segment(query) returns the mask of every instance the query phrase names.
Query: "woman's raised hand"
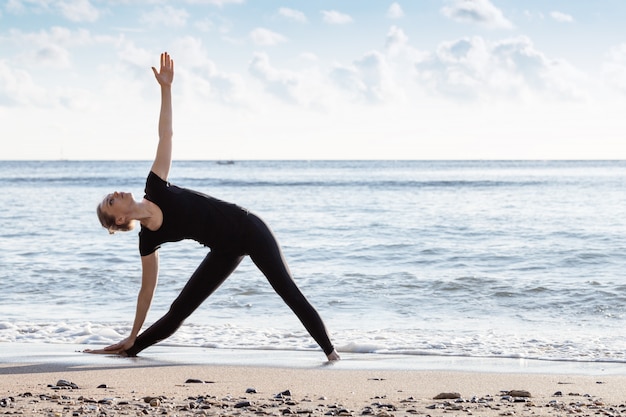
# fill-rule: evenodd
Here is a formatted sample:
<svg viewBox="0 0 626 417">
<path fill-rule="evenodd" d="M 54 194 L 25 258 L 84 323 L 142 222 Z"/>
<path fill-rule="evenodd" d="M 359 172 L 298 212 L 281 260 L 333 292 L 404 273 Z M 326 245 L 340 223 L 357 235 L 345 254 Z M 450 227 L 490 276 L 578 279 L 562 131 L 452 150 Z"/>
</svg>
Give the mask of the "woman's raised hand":
<svg viewBox="0 0 626 417">
<path fill-rule="evenodd" d="M 162 86 L 168 86 L 172 84 L 174 73 L 174 61 L 167 52 L 163 52 L 160 57 L 160 68 L 159 72 L 154 66 L 152 69 L 158 83 Z"/>
</svg>

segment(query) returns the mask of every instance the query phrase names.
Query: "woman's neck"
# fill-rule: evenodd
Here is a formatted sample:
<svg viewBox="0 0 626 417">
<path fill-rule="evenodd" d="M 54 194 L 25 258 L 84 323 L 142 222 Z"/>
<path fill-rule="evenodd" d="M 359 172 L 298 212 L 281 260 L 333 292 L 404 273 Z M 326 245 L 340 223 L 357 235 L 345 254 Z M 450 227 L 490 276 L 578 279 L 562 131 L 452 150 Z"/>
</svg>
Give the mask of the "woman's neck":
<svg viewBox="0 0 626 417">
<path fill-rule="evenodd" d="M 143 201 L 137 203 L 137 211 L 135 219 L 140 221 L 143 226 L 153 231 L 159 230 L 163 220 L 162 210 L 154 203 L 146 199 L 141 200 Z"/>
</svg>

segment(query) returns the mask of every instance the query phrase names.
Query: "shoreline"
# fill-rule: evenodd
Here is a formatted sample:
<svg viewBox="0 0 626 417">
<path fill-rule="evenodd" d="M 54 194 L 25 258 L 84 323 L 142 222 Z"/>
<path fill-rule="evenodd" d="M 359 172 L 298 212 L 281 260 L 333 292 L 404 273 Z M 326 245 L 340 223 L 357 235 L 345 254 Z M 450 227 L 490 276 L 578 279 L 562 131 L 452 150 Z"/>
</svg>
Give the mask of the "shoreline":
<svg viewBox="0 0 626 417">
<path fill-rule="evenodd" d="M 429 357 L 389 358 L 385 355 L 343 354 L 344 360 L 329 365 L 320 351 L 293 352 L 275 351 L 236 351 L 158 346 L 152 348 L 139 358 L 122 358 L 113 356 L 83 354 L 84 345 L 60 345 L 0 343 L 0 414 L 68 416 L 107 415 L 169 415 L 173 416 L 276 415 L 300 414 L 349 416 L 370 415 L 381 417 L 415 414 L 431 415 L 476 414 L 495 417 L 504 415 L 607 414 L 626 413 L 626 365 L 618 364 L 608 372 L 602 363 L 593 363 L 597 367 L 541 367 L 537 364 L 513 367 L 498 359 L 487 361 L 493 365 L 488 368 L 483 360 L 460 366 L 477 358 L 456 358 L 451 362 Z M 435 398 L 443 393 L 455 398 Z M 412 366 L 403 369 L 401 363 Z"/>
<path fill-rule="evenodd" d="M 553 374 L 571 375 L 626 376 L 626 362 L 549 360 L 515 358 L 421 355 L 339 352 L 343 360 L 328 364 L 323 353 L 317 350 L 265 350 L 243 349 L 221 349 L 197 347 L 182 347 L 163 344 L 150 347 L 135 358 L 123 358 L 112 355 L 99 355 L 82 353 L 83 349 L 94 348 L 93 344 L 67 344 L 0 342 L 0 375 L 6 373 L 5 369 L 22 364 L 33 364 L 50 370 L 86 366 L 121 367 L 184 366 L 243 366 L 277 368 L 302 368 L 331 367 L 336 370 L 363 371 L 377 370 L 390 371 L 454 371 L 488 373 Z"/>
</svg>

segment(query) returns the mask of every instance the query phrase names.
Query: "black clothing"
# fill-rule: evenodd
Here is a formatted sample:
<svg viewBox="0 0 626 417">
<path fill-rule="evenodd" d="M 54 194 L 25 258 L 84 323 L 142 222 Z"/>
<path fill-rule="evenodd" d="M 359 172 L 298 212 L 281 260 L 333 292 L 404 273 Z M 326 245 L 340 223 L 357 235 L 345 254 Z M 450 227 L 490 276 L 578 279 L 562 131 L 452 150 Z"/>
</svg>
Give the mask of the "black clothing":
<svg viewBox="0 0 626 417">
<path fill-rule="evenodd" d="M 134 356 L 144 349 L 172 335 L 182 323 L 236 268 L 246 255 L 250 256 L 253 262 L 266 277 L 274 289 L 294 312 L 307 330 L 328 356 L 334 349 L 321 317 L 301 292 L 293 280 L 278 244 L 270 229 L 259 217 L 236 205 L 218 200 L 200 193 L 171 185 L 151 172 L 146 183 L 146 198 L 158 205 L 163 213 L 163 225 L 154 232 L 142 226 L 140 234 L 140 252 L 144 257 L 159 248 L 161 243 L 177 241 L 187 238 L 193 239 L 211 248 L 210 252 L 199 266 L 165 315 L 137 337 L 133 347 L 125 352 L 130 356 Z"/>
<path fill-rule="evenodd" d="M 163 180 L 151 171 L 147 178 L 144 197 L 159 206 L 163 214 L 163 221 L 161 227 L 156 231 L 152 231 L 142 226 L 139 236 L 139 249 L 142 256 L 148 255 L 158 249 L 162 243 L 179 241 L 185 239 L 192 239 L 214 250 L 222 250 L 241 251 L 240 245 L 243 220 L 248 212 L 244 209 L 234 204 L 228 203 L 195 191 L 178 187 Z"/>
</svg>

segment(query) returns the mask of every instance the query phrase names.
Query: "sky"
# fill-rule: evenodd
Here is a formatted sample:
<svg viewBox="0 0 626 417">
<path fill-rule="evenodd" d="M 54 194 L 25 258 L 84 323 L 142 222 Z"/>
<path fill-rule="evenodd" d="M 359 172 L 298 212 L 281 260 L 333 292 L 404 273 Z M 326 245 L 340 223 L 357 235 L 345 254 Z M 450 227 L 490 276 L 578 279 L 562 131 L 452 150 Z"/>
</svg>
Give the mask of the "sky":
<svg viewBox="0 0 626 417">
<path fill-rule="evenodd" d="M 158 65 L 160 52 L 169 51 L 175 63 L 174 96 L 174 158 L 200 160 L 301 159 L 626 159 L 626 3 L 622 0 L 406 0 L 400 1 L 328 0 L 0 0 L 0 160 L 111 159 L 151 160 L 156 149 L 160 92 L 150 67 Z"/>
</svg>

